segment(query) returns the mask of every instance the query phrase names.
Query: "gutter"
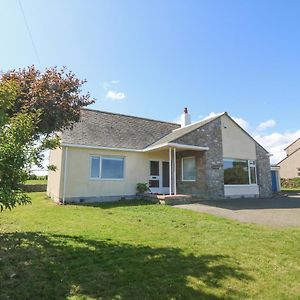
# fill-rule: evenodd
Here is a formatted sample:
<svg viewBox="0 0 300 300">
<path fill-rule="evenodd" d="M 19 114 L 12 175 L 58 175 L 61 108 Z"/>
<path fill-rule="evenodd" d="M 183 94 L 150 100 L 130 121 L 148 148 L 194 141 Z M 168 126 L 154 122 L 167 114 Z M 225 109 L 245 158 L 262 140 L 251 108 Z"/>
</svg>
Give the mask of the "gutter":
<svg viewBox="0 0 300 300">
<path fill-rule="evenodd" d="M 150 146 L 146 148 L 142 149 L 121 148 L 109 147 L 99 146 L 95 146 L 76 144 L 68 144 L 64 143 L 61 145 L 66 147 L 81 148 L 92 149 L 107 150 L 119 151 L 134 152 L 138 152 L 140 153 L 147 152 L 165 147 L 175 147 L 179 149 L 187 149 L 194 150 L 205 151 L 209 150 L 209 147 L 197 146 L 184 144 L 180 144 L 171 142 L 167 142 L 167 143 L 160 144 L 152 147 Z"/>
<path fill-rule="evenodd" d="M 124 148 L 107 147 L 103 146 L 94 146 L 79 144 L 74 144 L 62 143 L 62 146 L 68 147 L 79 148 L 93 149 L 108 150 L 122 151 L 133 152 L 143 152 L 143 150 L 136 149 Z"/>
</svg>

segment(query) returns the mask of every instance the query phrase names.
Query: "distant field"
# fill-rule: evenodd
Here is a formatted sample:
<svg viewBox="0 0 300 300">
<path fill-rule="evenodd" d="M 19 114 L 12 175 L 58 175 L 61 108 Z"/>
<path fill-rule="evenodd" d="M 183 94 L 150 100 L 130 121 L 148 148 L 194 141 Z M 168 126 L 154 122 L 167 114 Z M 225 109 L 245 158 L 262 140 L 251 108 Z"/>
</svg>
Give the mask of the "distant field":
<svg viewBox="0 0 300 300">
<path fill-rule="evenodd" d="M 47 180 L 45 179 L 38 179 L 34 180 L 28 180 L 24 183 L 27 185 L 40 184 L 47 184 Z"/>
</svg>

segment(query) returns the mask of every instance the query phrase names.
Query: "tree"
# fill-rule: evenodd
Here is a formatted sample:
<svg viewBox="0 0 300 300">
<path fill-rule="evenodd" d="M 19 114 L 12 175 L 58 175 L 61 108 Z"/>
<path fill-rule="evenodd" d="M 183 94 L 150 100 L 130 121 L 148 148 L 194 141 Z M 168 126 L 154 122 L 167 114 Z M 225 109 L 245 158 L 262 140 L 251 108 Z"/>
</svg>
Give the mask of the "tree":
<svg viewBox="0 0 300 300">
<path fill-rule="evenodd" d="M 11 116 L 21 111 L 33 112 L 40 111 L 40 121 L 34 133 L 47 135 L 52 133 L 72 126 L 74 123 L 79 121 L 80 115 L 80 108 L 90 105 L 95 101 L 90 98 L 89 93 L 82 94 L 82 87 L 86 80 L 81 80 L 77 78 L 73 72 L 67 70 L 65 67 L 60 70 L 56 67 L 49 68 L 42 72 L 38 70 L 33 66 L 22 69 L 9 71 L 1 75 L 0 81 L 4 83 L 12 81 L 16 83 L 19 88 L 14 103 L 6 112 Z"/>
<path fill-rule="evenodd" d="M 33 136 L 38 115 L 33 113 L 27 114 L 21 112 L 10 118 L 6 112 L 7 108 L 12 106 L 17 94 L 17 85 L 12 82 L 0 85 L 0 208 L 1 212 L 5 207 L 10 209 L 18 204 L 27 203 L 30 201 L 28 196 L 20 190 L 18 183 L 26 181 L 26 168 L 30 163 L 33 158 L 34 141 Z"/>
<path fill-rule="evenodd" d="M 28 197 L 19 186 L 28 179 L 30 168 L 34 165 L 40 166 L 44 158 L 44 151 L 48 149 L 53 149 L 59 146 L 60 142 L 56 132 L 70 127 L 79 120 L 81 108 L 90 104 L 93 102 L 88 93 L 82 94 L 81 88 L 85 81 L 77 79 L 73 73 L 68 71 L 64 68 L 60 70 L 56 68 L 49 68 L 43 73 L 37 70 L 33 66 L 26 69 L 9 71 L 0 77 L 0 212 L 5 208 L 11 209 L 18 204 L 25 204 L 31 201 Z M 50 169 L 54 170 L 56 166 L 49 166 Z"/>
</svg>

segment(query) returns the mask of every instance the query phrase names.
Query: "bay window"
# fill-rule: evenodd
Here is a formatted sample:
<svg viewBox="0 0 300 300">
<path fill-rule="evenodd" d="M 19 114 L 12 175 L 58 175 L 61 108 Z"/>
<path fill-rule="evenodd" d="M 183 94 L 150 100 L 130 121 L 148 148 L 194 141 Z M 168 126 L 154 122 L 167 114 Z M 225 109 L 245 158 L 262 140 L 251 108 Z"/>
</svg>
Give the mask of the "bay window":
<svg viewBox="0 0 300 300">
<path fill-rule="evenodd" d="M 242 185 L 257 184 L 256 165 L 256 164 L 255 160 L 251 160 L 231 159 L 224 159 L 223 163 L 224 169 L 224 184 L 227 185 Z"/>
</svg>

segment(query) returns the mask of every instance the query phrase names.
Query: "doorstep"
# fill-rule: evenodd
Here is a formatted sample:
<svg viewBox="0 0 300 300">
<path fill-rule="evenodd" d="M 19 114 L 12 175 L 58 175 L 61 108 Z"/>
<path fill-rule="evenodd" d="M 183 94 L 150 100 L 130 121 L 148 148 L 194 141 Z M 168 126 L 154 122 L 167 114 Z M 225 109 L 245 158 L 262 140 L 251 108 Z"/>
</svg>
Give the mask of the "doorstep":
<svg viewBox="0 0 300 300">
<path fill-rule="evenodd" d="M 199 202 L 199 198 L 198 197 L 196 198 L 191 195 L 179 194 L 175 195 L 151 194 L 146 194 L 142 197 L 147 200 L 148 200 L 164 205 L 171 205 L 186 204 L 197 203 Z"/>
</svg>

